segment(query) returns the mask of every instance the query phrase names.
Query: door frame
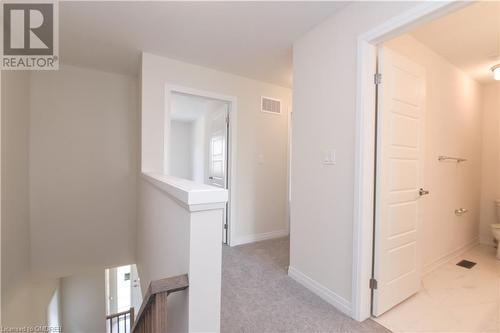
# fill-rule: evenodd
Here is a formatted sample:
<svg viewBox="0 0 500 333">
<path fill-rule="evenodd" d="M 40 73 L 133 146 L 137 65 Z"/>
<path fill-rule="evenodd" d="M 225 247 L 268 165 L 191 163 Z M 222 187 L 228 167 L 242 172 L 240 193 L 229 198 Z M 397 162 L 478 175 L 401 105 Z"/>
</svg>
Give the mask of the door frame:
<svg viewBox="0 0 500 333">
<path fill-rule="evenodd" d="M 165 86 L 165 112 L 164 123 L 165 133 L 170 133 L 170 104 L 172 93 L 179 93 L 223 101 L 228 103 L 228 115 L 229 123 L 227 136 L 227 179 L 228 199 L 226 211 L 227 218 L 227 245 L 231 246 L 232 240 L 236 228 L 233 217 L 236 216 L 237 210 L 236 199 L 237 151 L 237 96 L 226 95 L 215 92 L 201 90 L 189 87 L 181 86 L 167 83 Z M 163 173 L 168 174 L 168 169 L 169 147 L 167 134 L 163 139 L 163 149 L 164 153 L 163 164 Z"/>
<path fill-rule="evenodd" d="M 357 41 L 357 75 L 355 165 L 353 245 L 352 291 L 351 316 L 358 321 L 363 321 L 371 316 L 371 291 L 369 283 L 372 276 L 373 242 L 375 177 L 374 166 L 375 162 L 376 88 L 374 81 L 374 75 L 377 70 L 377 45 L 404 33 L 413 28 L 474 3 L 472 1 L 458 2 L 454 1 L 434 2 L 429 1 L 416 6 L 405 12 L 386 21 L 380 25 L 360 35 Z"/>
</svg>

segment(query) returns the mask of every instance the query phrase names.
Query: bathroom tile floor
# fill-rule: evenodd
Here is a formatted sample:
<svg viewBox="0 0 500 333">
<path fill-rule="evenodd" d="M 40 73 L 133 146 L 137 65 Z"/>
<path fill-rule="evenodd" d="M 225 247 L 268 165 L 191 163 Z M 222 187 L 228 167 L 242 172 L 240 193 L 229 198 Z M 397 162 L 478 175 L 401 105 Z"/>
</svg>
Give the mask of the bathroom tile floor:
<svg viewBox="0 0 500 333">
<path fill-rule="evenodd" d="M 428 274 L 423 278 L 420 292 L 374 320 L 394 332 L 500 332 L 500 261 L 495 258 L 496 249 L 490 246 L 478 245 L 464 254 L 456 257 L 437 269 Z M 462 258 L 478 263 L 473 268 L 467 269 L 456 265 Z"/>
</svg>

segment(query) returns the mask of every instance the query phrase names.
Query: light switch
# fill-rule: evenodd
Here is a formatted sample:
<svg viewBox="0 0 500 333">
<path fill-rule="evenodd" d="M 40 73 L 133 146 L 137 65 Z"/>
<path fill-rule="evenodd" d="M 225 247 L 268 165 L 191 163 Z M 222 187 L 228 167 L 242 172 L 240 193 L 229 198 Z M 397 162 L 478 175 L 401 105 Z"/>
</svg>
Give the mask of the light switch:
<svg viewBox="0 0 500 333">
<path fill-rule="evenodd" d="M 259 154 L 257 160 L 257 161 L 259 165 L 263 165 L 265 161 L 264 156 L 263 154 Z"/>
<path fill-rule="evenodd" d="M 322 163 L 325 165 L 332 165 L 336 164 L 336 150 L 332 149 L 330 150 L 325 150 L 323 154 L 323 156 Z"/>
</svg>

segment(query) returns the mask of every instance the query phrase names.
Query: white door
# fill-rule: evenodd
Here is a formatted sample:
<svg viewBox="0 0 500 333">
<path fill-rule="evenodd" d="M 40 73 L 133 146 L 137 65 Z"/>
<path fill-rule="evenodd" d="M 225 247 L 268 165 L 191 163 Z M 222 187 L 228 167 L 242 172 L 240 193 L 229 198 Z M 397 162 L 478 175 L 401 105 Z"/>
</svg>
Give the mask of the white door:
<svg viewBox="0 0 500 333">
<path fill-rule="evenodd" d="M 226 104 L 225 106 L 215 111 L 209 115 L 208 156 L 208 166 L 207 179 L 206 183 L 210 185 L 227 189 L 227 165 L 228 127 L 228 110 L 229 106 Z M 223 242 L 227 244 L 227 233 L 228 229 L 227 218 L 227 204 L 224 212 L 223 223 Z"/>
<path fill-rule="evenodd" d="M 117 271 L 116 268 L 112 268 L 105 271 L 106 279 L 107 306 L 107 315 L 114 314 L 118 312 L 117 296 L 117 274 L 116 276 Z"/>
<path fill-rule="evenodd" d="M 134 263 L 132 266 L 131 264 L 131 306 L 134 307 L 135 313 L 136 314 L 137 314 L 141 306 L 142 302 L 142 295 L 140 282 L 138 274 L 137 267 Z"/>
<path fill-rule="evenodd" d="M 427 194 L 423 190 L 423 161 L 425 110 L 424 106 L 426 85 L 424 68 L 383 47 L 379 53 L 379 71 L 381 75 L 381 83 L 378 87 L 378 108 L 377 153 L 375 242 L 374 247 L 374 277 L 377 283 L 373 291 L 373 315 L 378 316 L 417 292 L 420 287 L 421 272 L 417 240 L 417 231 L 421 214 L 419 210 L 422 195 Z"/>
</svg>

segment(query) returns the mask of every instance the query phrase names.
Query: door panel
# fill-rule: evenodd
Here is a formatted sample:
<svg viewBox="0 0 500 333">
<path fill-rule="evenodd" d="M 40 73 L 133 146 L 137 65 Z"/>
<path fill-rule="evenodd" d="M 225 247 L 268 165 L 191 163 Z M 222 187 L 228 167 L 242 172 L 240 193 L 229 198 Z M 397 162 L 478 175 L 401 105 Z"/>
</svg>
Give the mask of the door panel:
<svg viewBox="0 0 500 333">
<path fill-rule="evenodd" d="M 136 315 L 138 313 L 140 308 L 142 304 L 142 294 L 139 276 L 138 275 L 137 267 L 135 264 L 131 265 L 131 306 L 134 307 Z"/>
<path fill-rule="evenodd" d="M 210 185 L 226 189 L 228 188 L 227 184 L 228 148 L 228 120 L 229 106 L 226 104 L 225 106 L 214 112 L 209 115 L 208 155 L 208 170 L 206 183 Z M 223 236 L 223 243 L 227 245 L 228 235 L 228 220 L 227 209 L 228 205 L 226 205 L 223 216 Z"/>
<path fill-rule="evenodd" d="M 425 69 L 388 49 L 382 48 L 379 54 L 379 70 L 382 75 L 382 82 L 378 88 L 378 113 L 377 164 L 374 261 L 374 277 L 378 282 L 373 294 L 373 315 L 378 316 L 417 292 L 420 287 L 420 265 L 418 254 L 417 234 L 421 215 L 419 190 L 423 185 L 423 156 L 425 115 L 424 111 L 425 91 Z"/>
<path fill-rule="evenodd" d="M 210 116 L 210 124 L 209 145 L 208 168 L 208 179 L 207 184 L 223 188 L 226 188 L 227 142 L 227 106 L 215 112 Z"/>
</svg>

